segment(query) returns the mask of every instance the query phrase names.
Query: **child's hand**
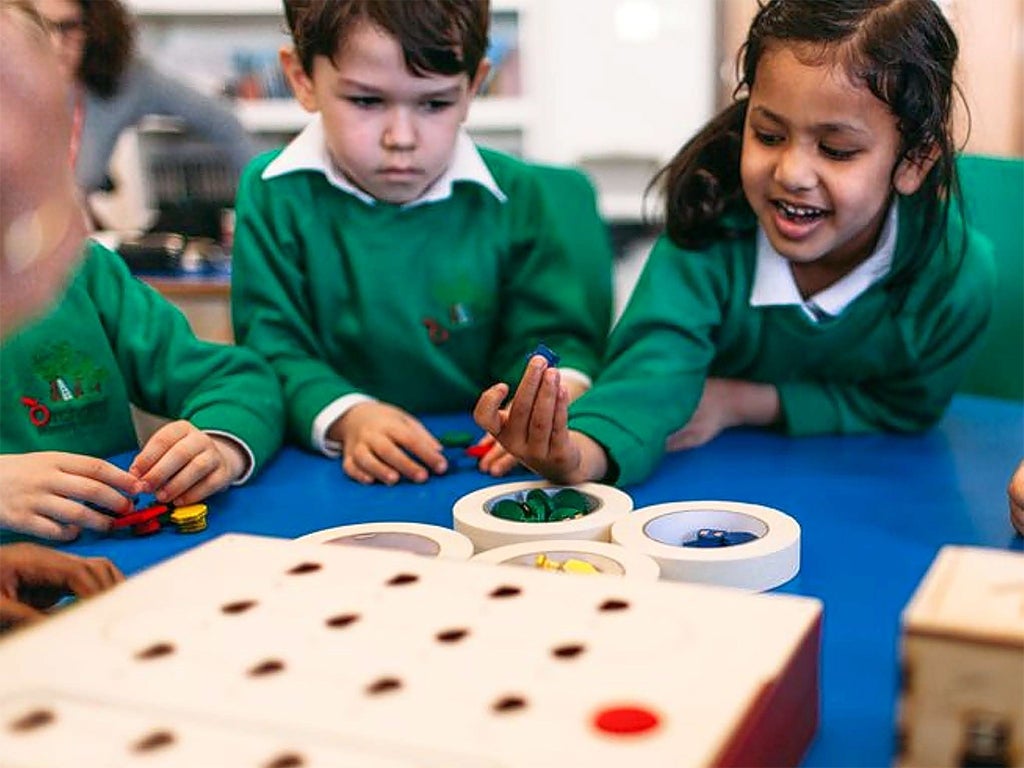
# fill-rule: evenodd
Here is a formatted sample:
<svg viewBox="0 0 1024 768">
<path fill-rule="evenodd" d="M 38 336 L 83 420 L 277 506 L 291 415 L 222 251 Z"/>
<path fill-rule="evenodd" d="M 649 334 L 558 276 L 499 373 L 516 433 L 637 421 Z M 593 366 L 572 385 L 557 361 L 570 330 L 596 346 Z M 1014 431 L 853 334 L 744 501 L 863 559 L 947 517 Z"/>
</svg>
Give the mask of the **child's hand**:
<svg viewBox="0 0 1024 768">
<path fill-rule="evenodd" d="M 723 430 L 734 426 L 747 425 L 765 426 L 772 423 L 778 418 L 779 408 L 777 391 L 773 385 L 740 380 L 709 378 L 706 382 L 698 407 L 687 424 L 667 438 L 666 451 L 675 451 L 693 448 L 709 442 Z"/>
<path fill-rule="evenodd" d="M 478 469 L 495 477 L 504 476 L 515 468 L 519 463 L 518 459 L 510 453 L 497 441 L 493 435 L 487 434 L 479 441 L 478 446 L 486 446 L 491 449 L 479 460 Z M 570 379 L 563 383 L 568 395 L 569 404 L 589 389 L 587 384 L 574 379 Z M 502 411 L 503 418 L 507 418 L 507 409 Z"/>
<path fill-rule="evenodd" d="M 342 465 L 345 472 L 356 481 L 366 484 L 377 482 L 393 485 L 402 477 L 418 483 L 425 482 L 429 476 L 428 468 L 436 474 L 443 474 L 447 469 L 440 442 L 415 418 L 400 408 L 382 402 L 365 402 L 352 407 L 330 428 L 328 437 L 342 443 L 344 455 Z"/>
<path fill-rule="evenodd" d="M 547 362 L 542 356 L 534 356 L 529 363 L 511 404 L 506 411 L 500 407 L 508 392 L 508 386 L 501 382 L 482 393 L 474 410 L 474 418 L 477 424 L 494 436 L 509 453 L 531 469 L 554 482 L 572 484 L 602 478 L 607 470 L 607 459 L 602 448 L 594 441 L 578 432 L 571 432 L 567 429 L 569 393 L 561 384 L 558 369 L 547 367 Z"/>
<path fill-rule="evenodd" d="M 1008 494 L 1009 506 L 1011 522 L 1020 535 L 1024 535 L 1024 461 L 1022 461 L 1012 477 L 1007 490 Z"/>
<path fill-rule="evenodd" d="M 29 543 L 14 543 L 0 548 L 0 630 L 22 622 L 36 620 L 43 617 L 41 611 L 52 606 L 61 598 L 70 593 L 84 598 L 105 590 L 125 579 L 120 571 L 106 558 L 84 558 Z"/>
<path fill-rule="evenodd" d="M 479 470 L 494 477 L 500 477 L 505 475 L 517 466 L 519 462 L 515 456 L 510 453 L 497 441 L 493 435 L 487 434 L 479 441 L 478 446 L 485 446 L 489 448 L 488 452 L 481 458 L 478 464 Z"/>
<path fill-rule="evenodd" d="M 147 490 L 162 502 L 183 505 L 196 503 L 224 488 L 242 476 L 248 460 L 241 448 L 232 440 L 203 432 L 186 420 L 178 420 L 165 425 L 154 433 L 132 463 L 129 471 L 143 482 Z"/>
<path fill-rule="evenodd" d="M 84 501 L 120 515 L 132 511 L 132 503 L 126 496 L 142 492 L 142 485 L 137 478 L 106 461 L 93 457 L 60 452 L 36 452 L 25 454 L 0 456 L 0 526 L 46 539 L 70 540 L 75 538 L 82 527 L 100 531 L 108 529 L 112 518 L 86 506 Z"/>
</svg>

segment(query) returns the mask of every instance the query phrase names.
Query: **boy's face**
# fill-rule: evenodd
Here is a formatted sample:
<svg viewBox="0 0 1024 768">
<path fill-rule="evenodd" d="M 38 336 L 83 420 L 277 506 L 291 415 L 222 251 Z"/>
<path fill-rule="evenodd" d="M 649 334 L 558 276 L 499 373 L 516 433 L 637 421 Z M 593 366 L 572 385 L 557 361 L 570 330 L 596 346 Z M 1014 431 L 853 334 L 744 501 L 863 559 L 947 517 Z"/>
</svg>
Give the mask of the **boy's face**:
<svg viewBox="0 0 1024 768">
<path fill-rule="evenodd" d="M 283 51 L 283 62 L 298 99 L 307 110 L 321 112 L 328 149 L 335 165 L 352 183 L 378 200 L 401 205 L 416 199 L 445 171 L 451 160 L 459 128 L 466 118 L 469 104 L 488 68 L 484 62 L 472 83 L 466 74 L 415 76 L 407 70 L 399 42 L 366 22 L 349 32 L 342 54 L 336 57 L 337 67 L 328 57 L 316 56 L 311 77 L 306 75 L 294 55 Z"/>
</svg>

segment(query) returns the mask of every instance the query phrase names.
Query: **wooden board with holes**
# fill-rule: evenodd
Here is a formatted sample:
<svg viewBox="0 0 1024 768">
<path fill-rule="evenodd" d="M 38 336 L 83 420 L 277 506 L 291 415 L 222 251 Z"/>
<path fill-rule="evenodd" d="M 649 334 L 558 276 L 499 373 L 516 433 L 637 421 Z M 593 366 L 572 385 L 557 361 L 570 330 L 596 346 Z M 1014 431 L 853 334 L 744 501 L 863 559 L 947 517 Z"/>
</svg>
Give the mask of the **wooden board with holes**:
<svg viewBox="0 0 1024 768">
<path fill-rule="evenodd" d="M 117 588 L 0 643 L 0 751 L 5 766 L 199 766 L 416 768 L 529 768 L 554 765 L 641 766 L 779 765 L 799 763 L 817 727 L 821 604 L 809 598 L 752 594 L 715 587 L 639 581 L 604 575 L 575 576 L 492 564 L 431 560 L 400 552 L 341 547 L 229 534 L 152 568 Z"/>
</svg>

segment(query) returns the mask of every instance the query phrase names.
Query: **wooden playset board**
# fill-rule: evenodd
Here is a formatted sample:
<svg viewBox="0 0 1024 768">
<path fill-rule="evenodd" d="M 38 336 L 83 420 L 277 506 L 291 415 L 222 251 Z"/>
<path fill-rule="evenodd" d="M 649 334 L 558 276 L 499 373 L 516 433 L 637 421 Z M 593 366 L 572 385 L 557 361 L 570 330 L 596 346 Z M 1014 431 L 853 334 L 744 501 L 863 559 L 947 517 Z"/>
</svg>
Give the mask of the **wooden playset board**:
<svg viewBox="0 0 1024 768">
<path fill-rule="evenodd" d="M 502 565 L 434 560 L 396 552 L 228 534 L 157 566 L 110 591 L 0 642 L 0 755 L 5 768 L 118 766 L 404 768 L 497 768 L 754 765 L 798 764 L 817 728 L 820 604 L 813 599 L 599 575 L 576 576 Z"/>
</svg>

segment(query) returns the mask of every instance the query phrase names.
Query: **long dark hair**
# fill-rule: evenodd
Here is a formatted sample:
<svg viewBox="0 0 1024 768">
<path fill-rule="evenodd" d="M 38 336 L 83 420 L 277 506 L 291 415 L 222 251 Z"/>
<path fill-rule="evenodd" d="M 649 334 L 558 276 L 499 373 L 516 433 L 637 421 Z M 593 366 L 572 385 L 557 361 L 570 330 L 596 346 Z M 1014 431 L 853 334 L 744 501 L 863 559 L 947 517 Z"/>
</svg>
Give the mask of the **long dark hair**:
<svg viewBox="0 0 1024 768">
<path fill-rule="evenodd" d="M 770 43 L 808 43 L 819 46 L 820 60 L 841 64 L 853 82 L 863 82 L 895 115 L 900 138 L 898 160 L 920 161 L 932 151 L 938 155 L 918 194 L 924 206 L 920 237 L 927 241 L 935 237 L 937 223 L 945 220 L 952 197 L 962 206 L 955 164 L 956 145 L 952 135 L 951 114 L 954 94 L 960 93 L 952 77 L 959 49 L 956 37 L 934 0 L 771 0 L 763 2 L 752 22 L 739 59 L 740 80 L 732 102 L 683 147 L 652 181 L 649 189 L 661 187 L 665 200 L 665 226 L 670 239 L 682 248 L 701 248 L 718 239 L 740 237 L 750 231 L 750 217 L 738 215 L 749 209 L 742 190 L 739 168 L 746 112 L 759 61 Z M 900 270 L 908 276 L 917 272 L 930 249 L 924 246 Z"/>
<path fill-rule="evenodd" d="M 134 53 L 135 37 L 135 27 L 133 18 L 118 0 L 78 0 L 83 14 L 86 35 L 84 51 L 77 78 L 92 92 L 104 98 L 109 98 L 117 92 L 123 74 Z"/>
</svg>

